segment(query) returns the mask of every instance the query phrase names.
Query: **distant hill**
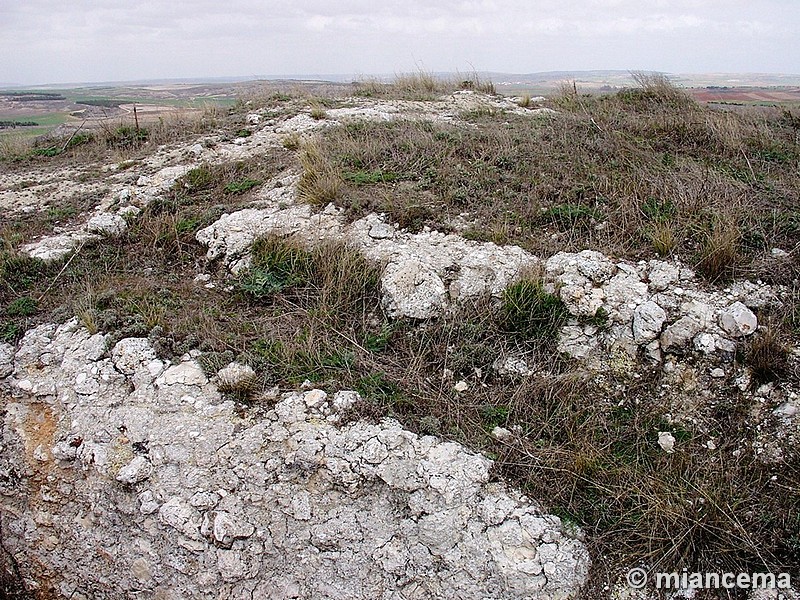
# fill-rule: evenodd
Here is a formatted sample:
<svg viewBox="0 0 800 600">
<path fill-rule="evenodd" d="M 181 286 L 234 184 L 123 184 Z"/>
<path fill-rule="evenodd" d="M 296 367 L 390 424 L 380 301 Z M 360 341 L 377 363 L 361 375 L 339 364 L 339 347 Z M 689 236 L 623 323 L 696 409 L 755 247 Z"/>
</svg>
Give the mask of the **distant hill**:
<svg viewBox="0 0 800 600">
<path fill-rule="evenodd" d="M 89 88 L 131 86 L 182 85 L 216 85 L 260 81 L 283 82 L 320 82 L 343 83 L 366 79 L 376 79 L 389 82 L 403 71 L 392 73 L 367 74 L 363 73 L 337 74 L 297 74 L 202 77 L 147 79 L 124 81 L 54 83 L 25 86 L 11 83 L 0 83 L 0 89 L 61 89 L 75 87 Z M 573 82 L 591 88 L 618 88 L 635 84 L 630 73 L 636 70 L 561 70 L 543 72 L 515 73 L 488 71 L 476 72 L 480 78 L 490 80 L 502 88 L 554 88 L 563 82 Z M 747 87 L 800 86 L 800 74 L 718 73 L 666 73 L 676 84 L 686 87 Z M 448 78 L 461 76 L 470 77 L 473 72 L 435 72 L 434 76 Z"/>
</svg>

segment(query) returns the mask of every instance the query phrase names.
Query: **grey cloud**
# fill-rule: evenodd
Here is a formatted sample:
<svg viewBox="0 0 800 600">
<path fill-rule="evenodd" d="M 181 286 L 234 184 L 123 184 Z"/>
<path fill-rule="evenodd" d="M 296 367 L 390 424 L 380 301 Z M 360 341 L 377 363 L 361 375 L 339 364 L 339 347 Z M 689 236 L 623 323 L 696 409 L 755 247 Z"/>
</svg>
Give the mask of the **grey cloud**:
<svg viewBox="0 0 800 600">
<path fill-rule="evenodd" d="M 193 0 L 146 0 L 136 3 L 114 0 L 25 0 L 0 0 L 0 81 L 34 82 L 251 74 L 397 72 L 410 70 L 421 64 L 433 70 L 480 69 L 516 72 L 589 68 L 647 68 L 681 72 L 718 71 L 798 72 L 796 31 L 800 29 L 800 2 L 785 0 L 447 0 L 427 2 L 420 0 L 342 0 L 334 3 L 329 0 Z"/>
</svg>

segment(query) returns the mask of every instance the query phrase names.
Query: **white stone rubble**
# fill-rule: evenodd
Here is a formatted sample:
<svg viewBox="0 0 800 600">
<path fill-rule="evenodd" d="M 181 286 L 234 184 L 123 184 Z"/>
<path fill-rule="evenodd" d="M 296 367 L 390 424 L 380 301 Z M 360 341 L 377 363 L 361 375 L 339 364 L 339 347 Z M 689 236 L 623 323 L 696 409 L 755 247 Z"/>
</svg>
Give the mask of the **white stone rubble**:
<svg viewBox="0 0 800 600">
<path fill-rule="evenodd" d="M 253 384 L 257 376 L 253 368 L 247 365 L 236 362 L 231 362 L 225 367 L 221 369 L 217 372 L 217 385 L 222 389 L 234 389 L 247 387 Z"/>
<path fill-rule="evenodd" d="M 674 453 L 675 449 L 674 448 L 676 440 L 672 433 L 663 431 L 658 433 L 658 445 L 667 453 Z"/>
<path fill-rule="evenodd" d="M 753 334 L 758 328 L 757 315 L 750 309 L 762 309 L 780 304 L 779 294 L 767 285 L 750 282 L 741 282 L 725 290 L 709 289 L 696 280 L 693 272 L 679 263 L 653 260 L 636 264 L 620 261 L 615 262 L 597 252 L 588 250 L 577 253 L 561 252 L 547 259 L 545 267 L 546 288 L 560 297 L 575 320 L 562 329 L 558 349 L 575 358 L 587 360 L 601 369 L 616 350 L 635 358 L 641 353 L 659 363 L 664 353 L 679 354 L 696 351 L 704 355 L 717 355 L 726 359 L 732 358 L 738 339 Z M 581 325 L 580 322 L 598 321 L 598 314 L 607 322 L 599 327 Z"/>
</svg>

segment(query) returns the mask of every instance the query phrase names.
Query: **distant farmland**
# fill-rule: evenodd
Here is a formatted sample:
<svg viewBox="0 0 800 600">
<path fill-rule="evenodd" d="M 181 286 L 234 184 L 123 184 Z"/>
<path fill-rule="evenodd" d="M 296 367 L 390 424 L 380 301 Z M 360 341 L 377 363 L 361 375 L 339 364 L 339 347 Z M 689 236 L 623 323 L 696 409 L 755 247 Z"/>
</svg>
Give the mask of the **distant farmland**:
<svg viewBox="0 0 800 600">
<path fill-rule="evenodd" d="M 694 88 L 686 90 L 699 102 L 714 103 L 719 102 L 730 103 L 753 104 L 800 104 L 800 87 L 772 88 L 737 87 L 709 87 L 705 88 Z"/>
</svg>

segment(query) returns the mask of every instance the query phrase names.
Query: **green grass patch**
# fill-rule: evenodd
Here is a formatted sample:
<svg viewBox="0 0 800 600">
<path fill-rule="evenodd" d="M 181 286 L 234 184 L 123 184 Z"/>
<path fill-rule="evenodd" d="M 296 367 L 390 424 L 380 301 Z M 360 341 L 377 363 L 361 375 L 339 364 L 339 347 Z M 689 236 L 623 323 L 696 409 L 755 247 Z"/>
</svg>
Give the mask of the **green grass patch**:
<svg viewBox="0 0 800 600">
<path fill-rule="evenodd" d="M 46 278 L 54 273 L 54 265 L 25 255 L 8 252 L 0 252 L 0 290 L 17 295 L 30 288 L 33 284 Z"/>
<path fill-rule="evenodd" d="M 545 291 L 542 286 L 541 282 L 528 279 L 524 279 L 509 286 L 503 293 L 501 315 L 501 321 L 504 328 L 527 339 L 545 342 L 552 342 L 557 336 L 561 326 L 566 323 L 569 313 L 560 298 Z"/>
<path fill-rule="evenodd" d="M 241 180 L 234 181 L 225 185 L 223 189 L 226 194 L 242 194 L 252 189 L 261 185 L 263 181 L 252 179 L 243 179 Z"/>
<path fill-rule="evenodd" d="M 253 350 L 258 362 L 269 374 L 274 381 L 284 382 L 301 383 L 307 379 L 314 382 L 322 382 L 330 378 L 340 377 L 352 367 L 355 359 L 353 353 L 342 348 L 328 347 L 326 343 L 315 345 L 308 344 L 308 332 L 299 332 L 299 340 L 289 344 L 278 340 L 260 340 L 254 344 Z"/>
<path fill-rule="evenodd" d="M 106 144 L 110 147 L 121 149 L 131 149 L 140 147 L 147 142 L 150 135 L 148 129 L 143 127 L 127 126 L 120 126 L 106 134 Z"/>
<path fill-rule="evenodd" d="M 382 372 L 374 372 L 359 379 L 356 383 L 356 389 L 363 398 L 379 405 L 390 407 L 400 403 L 403 399 L 403 394 L 399 386 Z"/>
<path fill-rule="evenodd" d="M 255 299 L 262 299 L 271 297 L 275 294 L 281 292 L 292 285 L 292 279 L 288 277 L 283 277 L 280 275 L 261 268 L 256 267 L 249 269 L 237 278 L 236 282 L 236 286 L 239 290 Z"/>
<path fill-rule="evenodd" d="M 217 176 L 213 169 L 207 163 L 188 171 L 180 180 L 185 186 L 192 190 L 200 190 L 207 189 L 217 184 Z"/>
<path fill-rule="evenodd" d="M 591 207 L 579 204 L 560 204 L 548 208 L 542 212 L 542 218 L 547 221 L 551 222 L 560 228 L 566 230 L 570 230 L 574 228 L 590 226 L 592 223 L 604 220 L 601 212 Z"/>
<path fill-rule="evenodd" d="M 7 317 L 17 317 L 21 316 L 24 317 L 31 316 L 37 312 L 37 304 L 36 300 L 28 296 L 24 296 L 13 301 L 6 307 L 5 312 Z"/>
<path fill-rule="evenodd" d="M 0 341 L 7 343 L 13 344 L 22 336 L 23 332 L 22 327 L 16 323 L 2 321 L 4 322 L 0 322 Z"/>
</svg>

